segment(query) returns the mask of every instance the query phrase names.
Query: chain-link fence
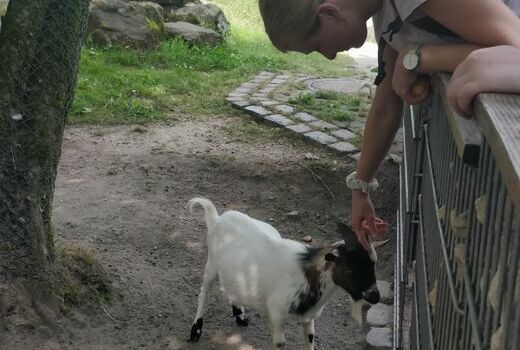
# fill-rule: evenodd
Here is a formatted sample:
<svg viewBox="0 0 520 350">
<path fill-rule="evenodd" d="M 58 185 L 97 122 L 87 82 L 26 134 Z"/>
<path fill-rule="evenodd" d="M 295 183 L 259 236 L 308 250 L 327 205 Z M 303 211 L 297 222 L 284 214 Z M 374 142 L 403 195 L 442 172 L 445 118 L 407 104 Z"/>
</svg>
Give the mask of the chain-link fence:
<svg viewBox="0 0 520 350">
<path fill-rule="evenodd" d="M 80 50 L 87 24 L 89 0 L 10 0 L 0 28 L 0 280 L 15 277 L 45 278 L 48 274 L 49 264 L 53 257 L 53 239 L 51 221 L 51 210 L 57 167 L 60 156 L 64 125 L 72 103 L 77 75 Z"/>
</svg>

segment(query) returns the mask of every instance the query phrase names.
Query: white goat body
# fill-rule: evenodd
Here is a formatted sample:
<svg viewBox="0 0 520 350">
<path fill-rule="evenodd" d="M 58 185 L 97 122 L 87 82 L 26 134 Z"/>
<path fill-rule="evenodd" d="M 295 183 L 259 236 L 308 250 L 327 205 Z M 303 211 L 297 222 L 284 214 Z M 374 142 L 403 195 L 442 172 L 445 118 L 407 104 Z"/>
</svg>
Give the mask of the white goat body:
<svg viewBox="0 0 520 350">
<path fill-rule="evenodd" d="M 324 306 L 337 287 L 333 280 L 331 264 L 324 259 L 327 252 L 332 252 L 338 244 L 322 248 L 312 248 L 296 241 L 282 238 L 273 226 L 236 211 L 228 211 L 219 216 L 212 202 L 204 198 L 195 198 L 189 201 L 190 212 L 197 203 L 204 208 L 208 231 L 207 235 L 208 257 L 196 315 L 192 328 L 191 340 L 197 340 L 201 335 L 203 310 L 208 290 L 218 274 L 222 288 L 232 304 L 243 308 L 244 306 L 268 313 L 272 328 L 273 344 L 276 350 L 283 348 L 285 342 L 283 328 L 285 321 L 290 318 L 297 318 L 303 321 L 305 349 L 313 350 L 314 328 L 314 319 L 319 316 Z"/>
</svg>

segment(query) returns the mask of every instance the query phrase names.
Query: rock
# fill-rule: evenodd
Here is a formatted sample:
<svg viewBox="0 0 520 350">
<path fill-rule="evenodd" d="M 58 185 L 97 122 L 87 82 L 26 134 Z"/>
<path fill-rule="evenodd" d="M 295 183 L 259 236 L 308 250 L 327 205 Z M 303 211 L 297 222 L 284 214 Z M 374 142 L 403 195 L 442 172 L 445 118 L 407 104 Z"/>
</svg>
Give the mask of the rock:
<svg viewBox="0 0 520 350">
<path fill-rule="evenodd" d="M 371 328 L 366 337 L 366 343 L 365 350 L 375 350 L 392 349 L 392 333 L 391 329 L 386 327 L 382 328 L 375 327 Z"/>
<path fill-rule="evenodd" d="M 380 296 L 380 302 L 387 303 L 393 303 L 393 290 L 389 282 L 380 280 L 377 280 L 377 286 L 379 290 Z"/>
<path fill-rule="evenodd" d="M 128 46 L 134 48 L 154 48 L 158 46 L 164 32 L 163 21 L 163 11 L 161 6 L 155 3 L 149 2 L 138 2 L 132 1 L 126 2 L 119 0 L 92 0 L 90 7 L 90 11 L 88 31 L 95 43 L 102 45 L 113 46 L 111 45 Z"/>
<path fill-rule="evenodd" d="M 0 0 L 0 16 L 3 17 L 4 17 L 7 11 L 7 7 L 9 2 L 9 0 Z"/>
<path fill-rule="evenodd" d="M 299 213 L 298 211 L 290 211 L 290 212 L 286 214 L 289 217 L 296 217 L 300 214 Z"/>
<path fill-rule="evenodd" d="M 10 0 L 0 0 L 0 29 L 2 25 L 2 20 L 3 22 L 5 15 L 6 17 L 7 8 L 9 1 Z"/>
<path fill-rule="evenodd" d="M 305 159 L 312 160 L 317 160 L 321 158 L 319 156 L 312 153 L 306 153 L 305 155 Z"/>
<path fill-rule="evenodd" d="M 367 323 L 371 326 L 385 326 L 392 323 L 393 313 L 393 307 L 380 303 L 371 306 L 367 313 Z"/>
<path fill-rule="evenodd" d="M 180 37 L 187 42 L 191 44 L 203 44 L 211 46 L 217 46 L 222 43 L 223 37 L 219 34 L 213 30 L 201 27 L 190 23 L 184 22 L 168 22 L 164 24 L 167 37 Z"/>
<path fill-rule="evenodd" d="M 400 164 L 402 161 L 402 157 L 399 155 L 394 153 L 390 153 L 387 157 L 387 160 L 395 164 Z"/>
<path fill-rule="evenodd" d="M 190 3 L 200 3 L 200 1 L 198 0 L 135 0 L 140 2 L 144 1 L 148 1 L 156 3 L 162 6 L 163 7 L 172 7 L 179 8 L 185 6 Z"/>
<path fill-rule="evenodd" d="M 307 234 L 304 238 L 303 236 L 303 241 L 307 243 L 313 242 L 312 241 L 312 236 L 308 235 Z"/>
<path fill-rule="evenodd" d="M 189 5 L 176 10 L 166 10 L 165 15 L 166 22 L 186 22 L 206 28 L 211 29 L 223 36 L 225 36 L 229 33 L 230 25 L 221 9 L 215 5 L 211 4 L 187 4 Z"/>
</svg>

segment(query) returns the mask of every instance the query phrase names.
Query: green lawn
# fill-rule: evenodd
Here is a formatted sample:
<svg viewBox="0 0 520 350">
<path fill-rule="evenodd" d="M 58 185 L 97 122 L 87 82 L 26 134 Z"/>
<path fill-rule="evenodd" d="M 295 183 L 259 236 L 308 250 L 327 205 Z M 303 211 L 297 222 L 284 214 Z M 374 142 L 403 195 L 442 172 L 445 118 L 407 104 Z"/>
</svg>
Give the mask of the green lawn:
<svg viewBox="0 0 520 350">
<path fill-rule="evenodd" d="M 180 115 L 200 116 L 217 115 L 229 112 L 231 108 L 224 99 L 227 93 L 262 70 L 290 72 L 324 76 L 344 76 L 350 74 L 349 59 L 344 56 L 330 62 L 318 54 L 307 55 L 279 53 L 273 48 L 264 32 L 257 7 L 257 0 L 214 0 L 216 4 L 222 8 L 231 24 L 231 33 L 226 43 L 217 48 L 201 47 L 189 47 L 179 40 L 166 42 L 156 51 L 137 51 L 120 48 L 100 48 L 88 43 L 83 50 L 76 94 L 70 119 L 71 123 L 101 123 L 110 124 L 133 123 L 143 123 L 168 119 Z"/>
</svg>

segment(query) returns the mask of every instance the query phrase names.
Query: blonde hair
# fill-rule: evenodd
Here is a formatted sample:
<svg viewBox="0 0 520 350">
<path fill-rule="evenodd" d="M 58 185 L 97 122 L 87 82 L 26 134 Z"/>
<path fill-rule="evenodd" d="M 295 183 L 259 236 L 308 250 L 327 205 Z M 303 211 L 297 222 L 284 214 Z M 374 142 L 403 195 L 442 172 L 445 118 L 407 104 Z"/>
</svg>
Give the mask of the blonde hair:
<svg viewBox="0 0 520 350">
<path fill-rule="evenodd" d="M 261 15 L 263 19 L 265 30 L 274 46 L 283 51 L 287 51 L 287 42 L 307 39 L 319 29 L 320 25 L 320 20 L 315 11 L 316 7 L 325 0 L 259 0 L 259 6 Z"/>
</svg>

